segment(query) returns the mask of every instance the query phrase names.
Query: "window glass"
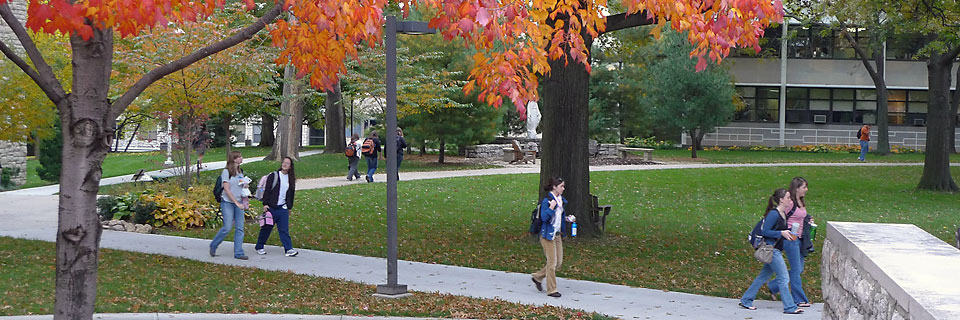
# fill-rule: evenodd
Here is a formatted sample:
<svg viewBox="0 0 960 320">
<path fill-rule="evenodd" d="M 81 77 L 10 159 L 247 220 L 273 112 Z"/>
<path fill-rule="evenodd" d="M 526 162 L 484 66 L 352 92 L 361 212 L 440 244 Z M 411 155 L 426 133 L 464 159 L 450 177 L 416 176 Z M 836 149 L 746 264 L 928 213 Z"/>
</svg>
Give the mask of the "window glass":
<svg viewBox="0 0 960 320">
<path fill-rule="evenodd" d="M 787 88 L 787 98 L 790 99 L 807 99 L 807 88 Z"/>
<path fill-rule="evenodd" d="M 927 103 L 923 102 L 911 102 L 909 105 L 909 112 L 912 113 L 927 113 L 928 106 Z"/>
<path fill-rule="evenodd" d="M 906 101 L 907 99 L 907 91 L 903 90 L 889 90 L 888 93 L 888 101 Z"/>
<path fill-rule="evenodd" d="M 906 102 L 890 101 L 888 103 L 888 111 L 889 113 L 902 112 L 906 112 Z"/>
<path fill-rule="evenodd" d="M 809 109 L 812 110 L 830 110 L 830 101 L 828 100 L 811 100 L 809 105 Z"/>
<path fill-rule="evenodd" d="M 853 111 L 854 107 L 852 106 L 854 106 L 852 101 L 834 101 L 833 104 L 833 110 L 836 111 Z"/>
<path fill-rule="evenodd" d="M 877 102 L 875 101 L 857 101 L 856 104 L 856 109 L 859 110 L 876 110 L 876 106 Z"/>
<path fill-rule="evenodd" d="M 834 95 L 834 99 L 839 100 L 853 100 L 854 98 L 854 90 L 850 89 L 834 89 L 833 91 Z"/>
<path fill-rule="evenodd" d="M 909 101 L 917 101 L 924 102 L 928 101 L 928 92 L 926 91 L 910 91 L 909 94 Z"/>
<path fill-rule="evenodd" d="M 747 98 L 751 97 L 755 97 L 756 93 L 756 87 L 750 87 L 738 86 L 737 88 L 736 86 L 737 93 L 742 97 Z"/>
<path fill-rule="evenodd" d="M 876 100 L 876 94 L 875 90 L 870 89 L 872 90 L 856 90 L 857 94 L 857 100 Z"/>
<path fill-rule="evenodd" d="M 811 99 L 830 99 L 830 89 L 817 88 L 814 88 L 810 89 L 810 94 L 809 94 Z"/>
</svg>

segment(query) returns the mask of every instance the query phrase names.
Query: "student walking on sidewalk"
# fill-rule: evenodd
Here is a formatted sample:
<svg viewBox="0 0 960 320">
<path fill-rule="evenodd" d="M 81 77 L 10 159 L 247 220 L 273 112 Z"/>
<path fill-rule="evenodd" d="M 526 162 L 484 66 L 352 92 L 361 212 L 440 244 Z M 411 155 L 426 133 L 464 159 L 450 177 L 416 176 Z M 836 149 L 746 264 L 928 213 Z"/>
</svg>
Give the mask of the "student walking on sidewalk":
<svg viewBox="0 0 960 320">
<path fill-rule="evenodd" d="M 349 170 L 346 179 L 349 181 L 360 178 L 360 174 L 358 172 L 358 165 L 360 157 L 360 147 L 358 143 L 359 135 L 354 132 L 351 137 L 351 141 L 346 147 L 346 153 L 348 160 L 348 166 Z"/>
<path fill-rule="evenodd" d="M 865 161 L 865 157 L 869 150 L 869 145 L 870 125 L 864 124 L 859 130 L 857 134 L 859 141 L 861 149 L 860 155 L 858 159 L 860 161 Z"/>
<path fill-rule="evenodd" d="M 242 246 L 244 234 L 244 210 L 248 209 L 248 204 L 243 204 L 240 200 L 242 193 L 241 183 L 245 178 L 243 172 L 239 167 L 243 159 L 240 151 L 232 151 L 229 155 L 226 167 L 221 173 L 221 177 L 223 190 L 220 201 L 221 210 L 223 217 L 223 224 L 209 246 L 209 254 L 215 257 L 217 248 L 227 235 L 232 227 L 234 230 L 234 256 L 236 259 L 247 260 L 248 258 L 244 253 Z"/>
<path fill-rule="evenodd" d="M 562 233 L 562 228 L 564 209 L 567 203 L 566 199 L 562 197 L 566 184 L 559 178 L 553 177 L 543 189 L 549 193 L 541 202 L 540 209 L 541 226 L 539 239 L 546 258 L 546 263 L 543 269 L 532 274 L 532 280 L 538 291 L 543 291 L 542 284 L 545 278 L 549 297 L 562 297 L 557 289 L 556 278 L 556 271 L 561 266 L 563 258 Z M 566 221 L 573 222 L 574 216 L 569 214 Z"/>
<path fill-rule="evenodd" d="M 277 227 L 280 240 L 284 248 L 286 257 L 295 257 L 299 252 L 293 248 L 291 239 L 289 233 L 289 221 L 290 211 L 293 207 L 296 179 L 293 161 L 290 157 L 286 157 L 281 161 L 281 166 L 279 170 L 271 173 L 267 178 L 262 200 L 265 211 L 269 211 L 273 218 L 273 222 Z M 255 248 L 258 254 L 262 255 L 266 254 L 264 246 L 272 231 L 274 225 L 266 224 L 261 227 Z"/>
<path fill-rule="evenodd" d="M 367 183 L 374 182 L 373 176 L 377 170 L 379 155 L 381 148 L 381 143 L 378 137 L 377 131 L 372 131 L 361 147 L 362 152 L 366 161 L 368 168 L 366 177 Z"/>
<path fill-rule="evenodd" d="M 775 190 L 768 200 L 765 218 L 760 231 L 764 242 L 768 245 L 774 245 L 771 263 L 764 264 L 759 274 L 753 281 L 740 300 L 739 306 L 745 309 L 756 310 L 753 303 L 759 290 L 768 279 L 775 273 L 776 277 L 771 283 L 771 287 L 776 286 L 783 304 L 783 314 L 797 314 L 804 313 L 803 309 L 799 309 L 792 296 L 789 285 L 790 278 L 782 252 L 784 248 L 784 241 L 797 241 L 797 236 L 791 233 L 786 223 L 786 212 L 792 208 L 793 202 L 790 193 L 786 190 L 781 188 Z"/>
</svg>

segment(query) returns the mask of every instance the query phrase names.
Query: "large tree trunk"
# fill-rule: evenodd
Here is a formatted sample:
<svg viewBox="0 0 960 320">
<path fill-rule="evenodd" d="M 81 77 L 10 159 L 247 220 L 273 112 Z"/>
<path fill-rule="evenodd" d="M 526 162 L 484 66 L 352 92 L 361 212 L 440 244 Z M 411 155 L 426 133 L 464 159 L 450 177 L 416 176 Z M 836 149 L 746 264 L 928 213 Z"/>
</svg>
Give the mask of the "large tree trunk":
<svg viewBox="0 0 960 320">
<path fill-rule="evenodd" d="M 875 63 L 877 72 L 877 76 L 872 80 L 874 80 L 877 96 L 877 131 L 878 135 L 877 146 L 875 153 L 882 156 L 890 155 L 889 134 L 889 120 L 888 113 L 889 105 L 888 100 L 889 94 L 885 84 L 884 75 L 885 71 L 884 64 L 886 58 L 882 49 L 879 49 L 874 52 Z"/>
<path fill-rule="evenodd" d="M 445 159 L 445 140 L 441 137 L 439 141 L 440 146 L 438 159 L 438 163 L 444 163 Z"/>
<path fill-rule="evenodd" d="M 275 143 L 275 137 L 274 133 L 275 125 L 275 120 L 273 116 L 268 113 L 264 113 L 260 116 L 262 117 L 261 130 L 261 140 L 259 146 L 262 147 L 272 147 Z"/>
<path fill-rule="evenodd" d="M 325 144 L 324 153 L 329 154 L 343 153 L 345 151 L 346 141 L 344 124 L 345 125 L 343 102 L 340 84 L 339 81 L 334 87 L 334 91 L 327 91 L 325 114 Z"/>
<path fill-rule="evenodd" d="M 577 62 L 560 60 L 549 60 L 551 71 L 544 80 L 541 112 L 542 116 L 541 128 L 542 132 L 541 165 L 540 186 L 546 185 L 552 177 L 558 177 L 564 180 L 566 189 L 563 195 L 569 202 L 564 211 L 577 216 L 579 235 L 588 237 L 600 235 L 600 227 L 592 221 L 590 213 L 590 181 L 588 156 L 589 74 L 583 65 Z M 592 39 L 584 33 L 587 48 L 591 47 Z M 540 192 L 540 200 L 547 195 L 541 187 Z"/>
<path fill-rule="evenodd" d="M 221 126 L 225 133 L 226 144 L 225 147 L 225 154 L 226 156 L 225 161 L 229 159 L 229 155 L 232 150 L 232 141 L 231 143 L 232 132 L 230 128 L 232 121 L 233 116 L 229 114 L 225 114 L 222 119 Z"/>
<path fill-rule="evenodd" d="M 303 109 L 304 100 L 300 95 L 303 91 L 303 83 L 295 79 L 296 69 L 292 66 L 286 66 L 284 74 L 283 101 L 281 103 L 281 113 L 278 125 L 278 135 L 272 150 L 265 160 L 279 160 L 285 157 L 289 157 L 295 161 L 299 161 L 299 156 L 298 152 L 302 135 L 302 126 L 304 114 Z"/>
<path fill-rule="evenodd" d="M 698 150 L 702 150 L 702 142 L 703 134 L 700 134 L 700 130 L 696 129 L 691 130 L 687 133 L 691 138 L 691 158 L 698 158 L 697 153 Z"/>
<path fill-rule="evenodd" d="M 951 192 L 957 192 L 958 188 L 951 175 L 950 170 L 949 157 L 952 152 L 948 149 L 950 140 L 954 139 L 954 132 L 950 131 L 951 98 L 950 93 L 952 66 L 956 54 L 932 54 L 927 63 L 929 87 L 929 99 L 927 119 L 927 133 L 924 169 L 918 188 L 920 189 Z"/>
<path fill-rule="evenodd" d="M 54 310 L 54 319 L 91 319 L 94 312 L 97 288 L 98 250 L 102 233 L 95 205 L 101 177 L 101 164 L 109 150 L 109 146 L 115 130 L 115 118 L 110 118 L 110 107 L 107 96 L 109 89 L 113 47 L 113 35 L 111 30 L 94 29 L 92 38 L 87 42 L 75 35 L 71 36 L 73 75 L 73 93 L 59 107 L 61 124 L 63 131 L 62 164 L 60 178 L 59 219 L 56 243 L 56 280 Z"/>
</svg>

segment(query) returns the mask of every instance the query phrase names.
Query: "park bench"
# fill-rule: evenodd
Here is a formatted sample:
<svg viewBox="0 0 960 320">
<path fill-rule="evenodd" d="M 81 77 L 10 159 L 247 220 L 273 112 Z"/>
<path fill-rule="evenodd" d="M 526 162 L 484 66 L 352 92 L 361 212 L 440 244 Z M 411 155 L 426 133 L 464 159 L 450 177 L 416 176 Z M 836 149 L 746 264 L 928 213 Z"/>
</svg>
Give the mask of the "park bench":
<svg viewBox="0 0 960 320">
<path fill-rule="evenodd" d="M 621 158 L 626 158 L 629 152 L 643 152 L 643 160 L 648 161 L 652 161 L 652 153 L 654 149 L 650 148 L 642 148 L 624 147 L 620 147 L 618 149 Z"/>
<path fill-rule="evenodd" d="M 608 205 L 600 206 L 599 203 L 598 197 L 592 194 L 590 196 L 592 200 L 591 211 L 591 216 L 594 223 L 600 226 L 603 231 L 605 231 L 605 223 L 607 215 L 609 214 L 612 208 L 612 205 Z"/>
<path fill-rule="evenodd" d="M 508 163 L 510 164 L 517 163 L 522 161 L 525 164 L 529 162 L 536 164 L 536 150 L 522 150 L 517 140 L 512 140 L 512 146 L 514 155 L 514 159 Z"/>
</svg>

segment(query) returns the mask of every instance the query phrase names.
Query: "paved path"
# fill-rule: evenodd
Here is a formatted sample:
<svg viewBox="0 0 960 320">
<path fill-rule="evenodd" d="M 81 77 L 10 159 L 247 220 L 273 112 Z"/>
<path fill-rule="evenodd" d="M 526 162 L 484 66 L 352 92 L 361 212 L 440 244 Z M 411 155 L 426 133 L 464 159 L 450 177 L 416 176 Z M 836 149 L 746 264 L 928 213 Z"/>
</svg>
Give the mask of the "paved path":
<svg viewBox="0 0 960 320">
<path fill-rule="evenodd" d="M 194 313 L 122 313 L 118 314 L 95 314 L 93 320 L 269 320 L 382 320 L 413 320 L 422 318 L 386 317 L 350 316 L 328 315 L 308 315 L 286 314 L 216 314 Z M 0 317 L 0 320 L 44 320 L 53 319 L 53 315 L 33 315 L 31 316 L 16 316 Z"/>
<path fill-rule="evenodd" d="M 823 306 L 817 303 L 802 316 L 780 314 L 781 304 L 775 301 L 756 301 L 757 311 L 741 310 L 737 305 L 737 300 L 561 278 L 557 281 L 564 297 L 558 299 L 548 297 L 534 289 L 528 274 L 498 271 L 406 261 L 399 261 L 398 270 L 400 283 L 408 285 L 410 290 L 425 292 L 437 292 L 482 298 L 495 298 L 529 304 L 546 304 L 597 312 L 627 319 L 821 319 Z M 209 240 L 159 235 L 149 235 L 105 230 L 100 247 L 129 251 L 172 256 L 212 263 L 250 267 L 268 270 L 286 271 L 313 276 L 335 278 L 369 284 L 385 284 L 385 259 L 302 249 L 299 257 L 289 258 L 282 256 L 282 248 L 268 246 L 266 256 L 255 255 L 252 244 L 244 244 L 245 251 L 252 257 L 248 262 L 231 258 L 232 243 L 224 242 L 217 257 L 207 255 Z M 0 193 L 0 221 L 0 236 L 49 241 L 55 240 L 57 219 L 57 196 L 8 193 Z M 818 166 L 914 166 L 920 164 L 845 163 L 841 164 L 761 164 L 609 166 L 591 167 L 591 171 L 679 169 L 694 168 Z M 407 180 L 498 174 L 537 173 L 540 167 L 531 165 L 492 169 L 414 173 L 403 173 L 400 179 Z M 298 189 L 324 188 L 355 183 L 338 178 L 305 179 L 298 183 Z M 385 179 L 382 174 L 374 177 L 381 182 Z M 744 290 L 751 279 L 744 279 Z M 26 215 L 22 212 L 32 212 L 36 214 Z M 759 269 L 755 264 L 747 267 Z"/>
</svg>

